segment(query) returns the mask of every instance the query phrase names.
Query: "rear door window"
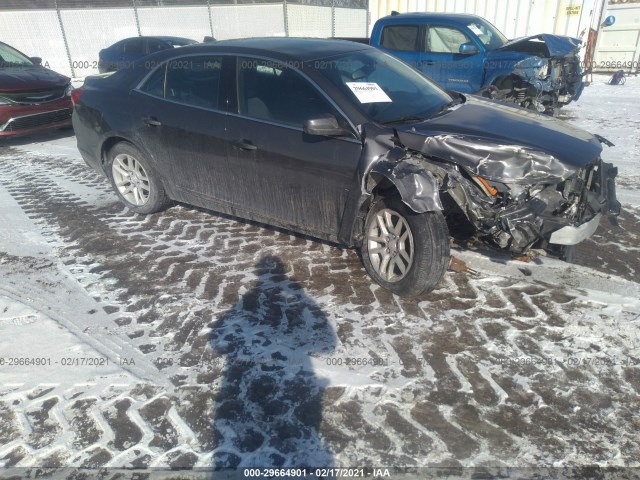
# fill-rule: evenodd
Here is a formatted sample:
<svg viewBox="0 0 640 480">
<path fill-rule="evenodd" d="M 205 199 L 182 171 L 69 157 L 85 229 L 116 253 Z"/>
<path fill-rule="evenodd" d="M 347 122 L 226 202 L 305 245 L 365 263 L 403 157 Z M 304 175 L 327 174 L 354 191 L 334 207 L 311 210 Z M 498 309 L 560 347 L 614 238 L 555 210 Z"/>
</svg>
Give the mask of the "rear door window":
<svg viewBox="0 0 640 480">
<path fill-rule="evenodd" d="M 381 46 L 387 49 L 397 51 L 417 51 L 418 47 L 419 27 L 411 25 L 393 25 L 384 27 L 382 34 L 382 39 Z"/>
<path fill-rule="evenodd" d="M 166 63 L 166 77 L 164 95 L 166 99 L 186 104 L 205 108 L 218 109 L 222 57 L 216 56 L 208 56 L 204 57 L 187 57 L 171 60 Z M 153 81 L 153 76 L 148 81 Z"/>
</svg>

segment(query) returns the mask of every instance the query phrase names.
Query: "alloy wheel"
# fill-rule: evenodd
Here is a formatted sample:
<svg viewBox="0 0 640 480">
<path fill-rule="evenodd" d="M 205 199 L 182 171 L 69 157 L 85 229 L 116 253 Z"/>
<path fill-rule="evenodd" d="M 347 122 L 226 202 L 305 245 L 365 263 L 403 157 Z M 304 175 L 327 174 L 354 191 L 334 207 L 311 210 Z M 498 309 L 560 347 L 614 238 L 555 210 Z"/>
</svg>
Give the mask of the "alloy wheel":
<svg viewBox="0 0 640 480">
<path fill-rule="evenodd" d="M 114 182 L 116 187 L 124 199 L 133 205 L 140 206 L 144 205 L 148 202 L 150 193 L 150 184 L 148 174 L 140 162 L 130 155 L 126 154 L 119 154 L 114 159 L 112 165 L 112 173 Z"/>
<path fill-rule="evenodd" d="M 366 239 L 368 250 L 372 265 L 376 273 L 384 280 L 391 283 L 398 282 L 407 275 L 413 264 L 414 250 L 414 244 L 412 232 L 405 218 L 396 211 L 386 208 L 375 213 L 375 221 L 371 222 Z"/>
</svg>

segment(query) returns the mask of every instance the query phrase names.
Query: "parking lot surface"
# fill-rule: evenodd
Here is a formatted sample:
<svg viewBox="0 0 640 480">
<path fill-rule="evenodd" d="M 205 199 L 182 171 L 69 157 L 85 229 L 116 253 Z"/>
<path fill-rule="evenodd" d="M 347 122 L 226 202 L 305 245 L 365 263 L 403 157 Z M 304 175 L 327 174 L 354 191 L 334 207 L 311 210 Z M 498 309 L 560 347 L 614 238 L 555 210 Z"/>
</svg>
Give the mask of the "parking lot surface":
<svg viewBox="0 0 640 480">
<path fill-rule="evenodd" d="M 638 405 L 640 398 L 640 195 L 640 109 L 632 100 L 640 91 L 640 80 L 632 77 L 623 88 L 604 85 L 604 77 L 598 77 L 577 105 L 564 109 L 560 117 L 611 139 L 617 146 L 605 151 L 604 158 L 620 165 L 620 196 L 625 209 L 616 222 L 604 221 L 595 236 L 580 246 L 574 265 L 543 256 L 526 263 L 476 244 L 453 245 L 453 254 L 473 271 L 449 272 L 436 291 L 416 299 L 401 299 L 371 283 L 355 251 L 272 228 L 180 205 L 146 217 L 130 213 L 117 201 L 108 182 L 86 166 L 75 149 L 71 131 L 0 145 L 0 352 L 0 462 L 4 467 L 69 466 L 103 467 L 296 466 L 640 466 Z"/>
</svg>

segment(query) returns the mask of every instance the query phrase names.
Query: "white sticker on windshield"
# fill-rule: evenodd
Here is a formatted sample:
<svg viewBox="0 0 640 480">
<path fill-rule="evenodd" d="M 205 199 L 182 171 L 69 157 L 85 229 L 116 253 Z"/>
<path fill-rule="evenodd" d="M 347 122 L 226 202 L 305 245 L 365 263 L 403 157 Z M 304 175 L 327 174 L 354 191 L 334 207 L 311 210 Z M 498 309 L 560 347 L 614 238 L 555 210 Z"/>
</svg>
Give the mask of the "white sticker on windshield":
<svg viewBox="0 0 640 480">
<path fill-rule="evenodd" d="M 357 98 L 360 103 L 373 103 L 392 102 L 391 98 L 385 93 L 377 83 L 369 82 L 346 82 L 347 85 Z"/>
<path fill-rule="evenodd" d="M 485 33 L 475 24 L 469 24 L 468 26 L 469 30 L 470 30 L 477 35 L 482 35 Z"/>
</svg>

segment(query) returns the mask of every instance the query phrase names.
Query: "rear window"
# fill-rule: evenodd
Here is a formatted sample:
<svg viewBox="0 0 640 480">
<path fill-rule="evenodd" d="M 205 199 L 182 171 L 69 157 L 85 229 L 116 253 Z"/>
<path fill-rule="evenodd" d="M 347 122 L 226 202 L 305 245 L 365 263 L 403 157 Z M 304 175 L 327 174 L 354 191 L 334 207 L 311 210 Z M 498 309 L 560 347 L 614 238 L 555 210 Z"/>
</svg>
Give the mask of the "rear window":
<svg viewBox="0 0 640 480">
<path fill-rule="evenodd" d="M 154 72 L 140 88 L 140 90 L 151 95 L 181 103 L 206 108 L 218 109 L 218 104 L 222 58 L 217 56 L 208 56 L 204 57 L 190 57 L 174 59 L 166 62 Z"/>
<path fill-rule="evenodd" d="M 384 27 L 382 34 L 382 47 L 390 50 L 399 51 L 417 51 L 417 44 L 419 28 L 418 26 L 405 25 L 393 25 Z"/>
<path fill-rule="evenodd" d="M 144 39 L 135 39 L 127 42 L 123 44 L 122 50 L 124 53 L 132 55 L 139 55 L 145 53 L 144 44 Z"/>
<path fill-rule="evenodd" d="M 188 57 L 180 59 L 171 60 L 167 64 L 165 91 L 165 98 L 182 103 L 201 107 L 218 109 L 218 95 L 222 60 L 221 57 Z"/>
<path fill-rule="evenodd" d="M 149 78 L 141 88 L 141 92 L 142 91 L 151 95 L 163 98 L 164 94 L 164 82 L 165 78 L 166 64 L 164 64 L 155 71 Z"/>
</svg>

